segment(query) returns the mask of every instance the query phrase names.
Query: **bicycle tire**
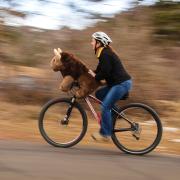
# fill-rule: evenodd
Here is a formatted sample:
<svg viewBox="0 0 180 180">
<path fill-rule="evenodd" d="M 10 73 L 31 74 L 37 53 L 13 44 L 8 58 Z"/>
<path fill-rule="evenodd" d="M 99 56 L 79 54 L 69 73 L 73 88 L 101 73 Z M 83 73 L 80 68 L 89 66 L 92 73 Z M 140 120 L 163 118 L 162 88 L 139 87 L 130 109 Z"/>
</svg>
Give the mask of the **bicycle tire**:
<svg viewBox="0 0 180 180">
<path fill-rule="evenodd" d="M 79 112 L 81 116 L 82 120 L 82 125 L 83 123 L 82 129 L 78 137 L 72 141 L 67 143 L 62 143 L 56 142 L 50 137 L 48 135 L 44 127 L 44 119 L 45 115 L 49 109 L 49 108 L 58 103 L 65 103 L 69 104 L 71 103 L 71 99 L 69 98 L 56 98 L 47 102 L 43 107 L 40 113 L 39 118 L 38 125 L 40 132 L 42 136 L 45 140 L 46 141 L 50 144 L 56 147 L 66 148 L 71 147 L 75 145 L 82 140 L 86 133 L 88 124 L 87 117 L 86 113 L 82 107 L 79 103 L 75 101 L 74 104 L 73 109 L 76 108 Z"/>
<path fill-rule="evenodd" d="M 158 115 L 155 111 L 155 110 L 150 107 L 150 106 L 140 103 L 131 103 L 127 105 L 123 107 L 122 106 L 119 110 L 119 114 L 120 113 L 128 109 L 133 108 L 141 108 L 145 110 L 152 115 L 153 119 L 154 119 L 157 126 L 157 134 L 152 144 L 145 148 L 140 150 L 136 150 L 130 149 L 122 145 L 121 141 L 119 141 L 115 132 L 114 133 L 115 126 L 117 119 L 114 119 L 113 124 L 113 128 L 112 137 L 111 137 L 115 145 L 122 151 L 129 154 L 137 155 L 141 155 L 146 154 L 150 152 L 155 149 L 160 142 L 162 137 L 162 131 L 163 133 L 162 125 L 160 119 Z"/>
</svg>

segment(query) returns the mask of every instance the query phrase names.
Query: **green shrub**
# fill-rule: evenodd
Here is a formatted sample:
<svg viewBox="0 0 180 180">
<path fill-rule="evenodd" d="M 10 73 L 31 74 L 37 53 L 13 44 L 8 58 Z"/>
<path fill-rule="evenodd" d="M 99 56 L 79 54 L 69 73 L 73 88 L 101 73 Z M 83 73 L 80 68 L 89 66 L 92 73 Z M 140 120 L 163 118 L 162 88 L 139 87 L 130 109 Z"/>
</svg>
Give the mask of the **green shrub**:
<svg viewBox="0 0 180 180">
<path fill-rule="evenodd" d="M 155 29 L 154 33 L 160 36 L 155 36 L 158 38 L 166 40 L 180 41 L 180 10 L 179 12 L 180 7 L 180 3 L 176 3 L 168 1 L 168 5 L 164 2 L 159 2 L 158 7 L 158 8 L 155 12 L 153 19 L 154 25 L 155 25 Z M 165 5 L 165 9 L 164 7 Z M 156 8 L 156 5 L 155 6 Z"/>
</svg>

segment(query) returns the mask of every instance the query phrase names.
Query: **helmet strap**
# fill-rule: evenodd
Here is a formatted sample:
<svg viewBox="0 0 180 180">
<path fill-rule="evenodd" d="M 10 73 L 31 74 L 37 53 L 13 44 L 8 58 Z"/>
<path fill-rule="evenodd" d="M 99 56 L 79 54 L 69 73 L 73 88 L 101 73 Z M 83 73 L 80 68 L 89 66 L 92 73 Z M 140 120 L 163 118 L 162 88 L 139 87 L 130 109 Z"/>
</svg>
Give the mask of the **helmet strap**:
<svg viewBox="0 0 180 180">
<path fill-rule="evenodd" d="M 98 48 L 96 47 L 97 43 L 97 39 L 96 41 L 95 46 L 94 52 L 95 50 L 95 55 L 96 53 Z"/>
</svg>

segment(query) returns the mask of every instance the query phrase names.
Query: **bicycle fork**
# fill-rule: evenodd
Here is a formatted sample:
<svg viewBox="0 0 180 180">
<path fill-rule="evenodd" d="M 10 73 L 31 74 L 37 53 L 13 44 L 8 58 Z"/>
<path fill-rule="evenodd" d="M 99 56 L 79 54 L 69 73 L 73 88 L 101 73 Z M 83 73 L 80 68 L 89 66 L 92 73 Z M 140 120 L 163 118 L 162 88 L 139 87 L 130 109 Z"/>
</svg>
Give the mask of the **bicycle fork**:
<svg viewBox="0 0 180 180">
<path fill-rule="evenodd" d="M 65 116 L 63 120 L 61 120 L 61 124 L 64 125 L 68 125 L 69 121 L 69 118 L 70 116 L 75 103 L 76 98 L 74 95 L 71 99 L 70 104 L 68 108 Z"/>
</svg>

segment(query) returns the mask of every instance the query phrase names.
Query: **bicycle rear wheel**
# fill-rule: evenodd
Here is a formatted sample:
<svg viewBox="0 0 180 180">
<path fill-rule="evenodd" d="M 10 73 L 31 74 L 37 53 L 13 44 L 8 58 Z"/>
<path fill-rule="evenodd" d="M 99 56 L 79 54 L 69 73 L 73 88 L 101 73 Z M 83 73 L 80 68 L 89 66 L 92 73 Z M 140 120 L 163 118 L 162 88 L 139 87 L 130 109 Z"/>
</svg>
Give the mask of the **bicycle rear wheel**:
<svg viewBox="0 0 180 180">
<path fill-rule="evenodd" d="M 123 107 L 119 110 L 119 114 L 115 120 L 114 121 L 113 125 L 114 129 L 113 130 L 112 139 L 116 146 L 121 150 L 127 153 L 131 154 L 140 155 L 148 153 L 154 149 L 159 143 L 161 139 L 162 135 L 162 127 L 161 122 L 156 112 L 150 107 L 146 105 L 139 103 L 133 103 Z"/>
<path fill-rule="evenodd" d="M 63 98 L 58 98 L 50 101 L 46 104 L 45 104 L 40 113 L 39 120 L 39 129 L 41 134 L 46 141 L 50 144 L 56 147 L 61 147 L 65 148 L 70 147 L 78 143 L 84 136 L 87 130 L 87 116 L 85 112 L 78 102 L 74 102 L 72 107 L 72 104 L 71 99 Z M 65 118 L 67 118 L 67 113 L 68 115 L 68 124 L 67 121 L 63 123 Z"/>
</svg>

